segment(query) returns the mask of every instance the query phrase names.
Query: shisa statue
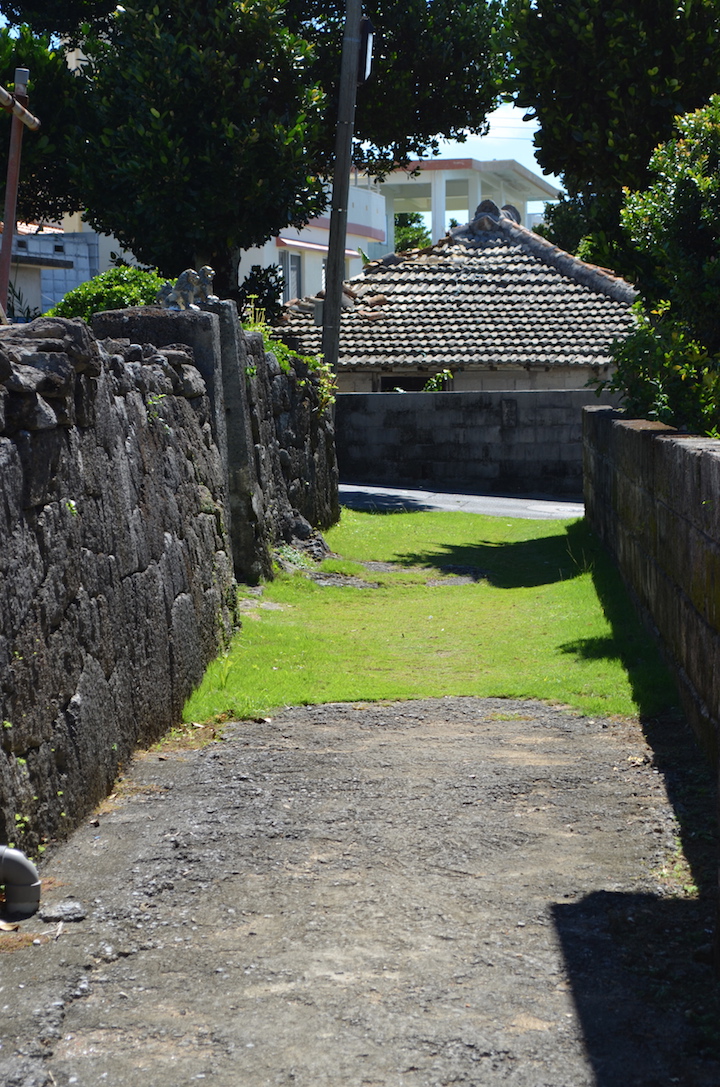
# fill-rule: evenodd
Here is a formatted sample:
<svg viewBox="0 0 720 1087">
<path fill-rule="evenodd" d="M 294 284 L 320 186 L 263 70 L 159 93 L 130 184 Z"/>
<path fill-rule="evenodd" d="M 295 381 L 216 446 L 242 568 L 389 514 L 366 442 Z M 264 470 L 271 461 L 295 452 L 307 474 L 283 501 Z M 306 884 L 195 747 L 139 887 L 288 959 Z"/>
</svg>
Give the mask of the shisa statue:
<svg viewBox="0 0 720 1087">
<path fill-rule="evenodd" d="M 164 308 L 180 311 L 199 308 L 197 303 L 218 302 L 219 298 L 212 293 L 212 282 L 215 274 L 213 269 L 206 264 L 198 272 L 193 269 L 187 269 L 182 272 L 174 284 L 167 282 L 158 290 L 157 299 L 158 303 Z"/>
</svg>

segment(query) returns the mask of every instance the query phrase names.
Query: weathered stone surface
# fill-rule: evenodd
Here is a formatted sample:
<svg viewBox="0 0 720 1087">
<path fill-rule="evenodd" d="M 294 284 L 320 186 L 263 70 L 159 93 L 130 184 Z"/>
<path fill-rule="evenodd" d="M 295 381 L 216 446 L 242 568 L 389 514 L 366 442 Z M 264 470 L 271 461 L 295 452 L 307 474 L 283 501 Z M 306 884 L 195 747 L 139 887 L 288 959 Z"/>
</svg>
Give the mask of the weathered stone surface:
<svg viewBox="0 0 720 1087">
<path fill-rule="evenodd" d="M 111 355 L 92 339 L 85 325 L 47 320 L 13 330 L 11 347 L 22 347 L 26 363 L 11 362 L 1 396 L 8 409 L 0 442 L 0 812 L 0 841 L 14 840 L 24 849 L 73 825 L 108 789 L 138 742 L 148 742 L 179 719 L 183 703 L 235 622 L 234 582 L 225 525 L 223 469 L 205 417 L 172 388 L 181 381 L 174 367 L 154 349 L 126 364 L 121 352 Z M 77 425 L 59 428 L 55 411 L 68 402 L 77 412 Z M 177 366 L 191 368 L 190 353 L 175 352 Z M 17 814 L 28 831 L 19 836 Z"/>
<path fill-rule="evenodd" d="M 624 418 L 606 407 L 584 409 L 584 456 L 586 517 L 615 556 L 622 573 L 647 616 L 656 627 L 677 676 L 685 711 L 706 751 L 716 760 L 720 747 L 720 676 L 716 662 L 720 659 L 720 541 L 717 481 L 720 475 L 720 442 L 680 434 L 662 424 Z"/>
<path fill-rule="evenodd" d="M 143 311 L 102 315 L 98 325 L 109 338 L 97 343 L 83 322 L 47 318 L 0 331 L 0 722 L 0 839 L 32 849 L 40 839 L 68 831 L 107 791 L 137 744 L 150 742 L 179 719 L 184 701 L 235 624 L 234 574 L 251 581 L 271 573 L 270 549 L 281 540 L 317 541 L 313 526 L 328 526 L 339 514 L 332 424 L 327 412 L 319 412 L 317 383 L 301 364 L 285 374 L 257 337 L 251 338 L 251 358 L 232 303 L 217 303 L 209 313 L 152 315 L 148 325 Z M 233 426 L 227 439 L 225 411 Z M 248 381 L 248 365 L 258 373 Z"/>
</svg>

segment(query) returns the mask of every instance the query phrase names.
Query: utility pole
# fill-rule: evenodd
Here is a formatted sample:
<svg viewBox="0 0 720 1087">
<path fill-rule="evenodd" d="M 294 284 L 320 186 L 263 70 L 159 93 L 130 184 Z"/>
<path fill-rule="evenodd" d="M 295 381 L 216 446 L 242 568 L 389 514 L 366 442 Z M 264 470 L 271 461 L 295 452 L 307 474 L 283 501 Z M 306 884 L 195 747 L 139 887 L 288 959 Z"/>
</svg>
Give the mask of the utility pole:
<svg viewBox="0 0 720 1087">
<path fill-rule="evenodd" d="M 340 319 L 342 300 L 342 287 L 345 271 L 345 255 L 353 131 L 360 56 L 362 0 L 346 0 L 346 17 L 342 52 L 339 99 L 329 238 L 325 282 L 325 298 L 323 308 L 323 324 L 322 347 L 325 362 L 335 371 L 339 355 Z"/>
<path fill-rule="evenodd" d="M 29 78 L 29 69 L 17 68 L 15 72 L 15 93 L 11 94 L 0 86 L 0 107 L 12 113 L 11 131 L 7 173 L 2 242 L 0 249 L 0 307 L 4 318 L 7 308 L 7 303 L 13 238 L 16 230 L 16 212 L 22 141 L 24 125 L 35 131 L 41 126 L 39 120 L 27 111 L 27 85 Z"/>
</svg>

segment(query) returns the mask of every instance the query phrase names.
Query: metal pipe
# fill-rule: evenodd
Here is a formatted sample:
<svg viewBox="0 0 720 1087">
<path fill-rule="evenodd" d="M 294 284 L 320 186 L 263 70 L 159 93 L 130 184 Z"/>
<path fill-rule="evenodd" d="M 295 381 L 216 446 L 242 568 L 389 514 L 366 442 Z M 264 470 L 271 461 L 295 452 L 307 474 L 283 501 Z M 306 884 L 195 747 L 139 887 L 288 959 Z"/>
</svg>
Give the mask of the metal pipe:
<svg viewBox="0 0 720 1087">
<path fill-rule="evenodd" d="M 0 86 L 0 107 L 18 117 L 24 125 L 34 131 L 36 131 L 40 128 L 41 124 L 40 120 L 28 111 L 17 99 L 15 95 L 7 91 L 4 87 Z"/>
<path fill-rule="evenodd" d="M 21 851 L 0 845 L 0 883 L 5 885 L 5 906 L 4 915 L 12 920 L 25 920 L 36 913 L 40 902 L 41 883 L 36 867 Z"/>
<path fill-rule="evenodd" d="M 13 108 L 6 186 L 2 242 L 0 246 L 0 304 L 3 314 L 7 312 L 7 303 L 13 238 L 16 230 L 16 212 L 23 130 L 25 121 L 22 115 L 26 113 L 28 117 L 33 117 L 23 108 L 27 101 L 27 83 L 29 79 L 29 69 L 17 68 L 15 72 L 15 95 L 8 96 L 19 105 L 20 113 Z"/>
</svg>

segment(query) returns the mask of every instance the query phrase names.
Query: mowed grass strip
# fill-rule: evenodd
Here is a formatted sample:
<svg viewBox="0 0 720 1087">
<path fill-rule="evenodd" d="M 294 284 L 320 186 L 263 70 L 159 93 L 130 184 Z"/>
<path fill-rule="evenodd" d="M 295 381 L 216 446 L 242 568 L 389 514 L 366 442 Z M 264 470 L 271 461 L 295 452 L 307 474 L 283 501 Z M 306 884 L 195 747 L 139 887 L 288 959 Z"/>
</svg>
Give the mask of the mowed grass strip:
<svg viewBox="0 0 720 1087">
<path fill-rule="evenodd" d="M 658 714 L 677 702 L 676 690 L 655 646 L 639 622 L 617 572 L 584 521 L 533 521 L 448 512 L 372 514 L 344 510 L 340 524 L 326 534 L 327 543 L 343 559 L 324 562 L 321 571 L 349 574 L 377 584 L 378 588 L 320 586 L 300 571 L 266 585 L 258 606 L 244 612 L 243 625 L 228 652 L 210 665 L 202 684 L 186 704 L 184 720 L 194 722 L 264 716 L 283 706 L 343 701 L 373 701 L 463 695 L 537 698 L 564 704 L 588 715 Z M 393 563 L 391 570 L 368 570 L 364 562 Z"/>
</svg>

